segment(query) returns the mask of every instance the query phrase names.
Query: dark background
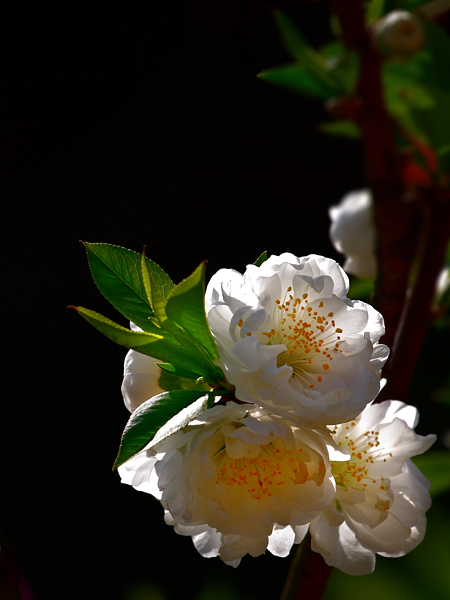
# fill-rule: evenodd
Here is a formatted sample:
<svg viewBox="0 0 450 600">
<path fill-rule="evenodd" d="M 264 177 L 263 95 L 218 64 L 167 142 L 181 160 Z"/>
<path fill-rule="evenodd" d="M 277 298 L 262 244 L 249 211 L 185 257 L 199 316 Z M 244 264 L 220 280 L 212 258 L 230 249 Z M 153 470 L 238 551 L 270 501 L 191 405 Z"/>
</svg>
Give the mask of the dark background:
<svg viewBox="0 0 450 600">
<path fill-rule="evenodd" d="M 162 588 L 168 597 L 197 598 L 212 581 L 239 598 L 276 598 L 290 563 L 268 555 L 255 559 L 247 556 L 238 570 L 199 556 L 189 539 L 177 535 L 164 522 L 159 502 L 122 484 L 111 468 L 128 414 L 123 404 L 120 389 L 125 349 L 109 342 L 65 306 L 82 305 L 125 323 L 101 296 L 92 282 L 81 240 L 112 243 L 139 251 L 147 244 L 147 255 L 163 267 L 176 282 L 191 273 L 203 259 L 209 259 L 209 276 L 222 266 L 242 270 L 263 251 L 324 254 L 340 260 L 328 241 L 328 208 L 348 191 L 365 185 L 359 145 L 317 134 L 317 124 L 327 118 L 321 106 L 256 79 L 258 71 L 288 61 L 275 28 L 267 1 L 188 0 L 178 3 L 104 5 L 104 10 L 78 4 L 22 7 L 2 19 L 7 48 L 2 68 L 6 106 L 2 111 L 1 180 L 3 198 L 4 348 L 6 356 L 1 422 L 2 484 L 0 493 L 3 531 L 32 591 L 31 600 L 140 600 L 138 586 Z M 325 3 L 277 2 L 296 20 L 311 43 L 319 45 L 330 39 Z"/>
</svg>

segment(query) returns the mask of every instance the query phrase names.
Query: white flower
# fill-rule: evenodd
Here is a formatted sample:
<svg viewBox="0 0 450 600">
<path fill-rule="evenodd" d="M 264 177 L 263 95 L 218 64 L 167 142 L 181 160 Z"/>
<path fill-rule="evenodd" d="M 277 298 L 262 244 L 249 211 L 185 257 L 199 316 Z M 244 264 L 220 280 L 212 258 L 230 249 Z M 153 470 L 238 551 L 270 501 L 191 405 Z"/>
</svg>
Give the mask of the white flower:
<svg viewBox="0 0 450 600">
<path fill-rule="evenodd" d="M 330 207 L 329 214 L 332 223 L 330 229 L 330 238 L 336 250 L 346 256 L 344 267 L 345 271 L 358 277 L 375 279 L 377 270 L 375 251 L 375 244 L 376 234 L 374 222 L 372 197 L 367 189 L 348 193 L 337 206 Z"/>
<path fill-rule="evenodd" d="M 409 458 L 425 451 L 434 443 L 436 435 L 420 436 L 413 431 L 418 419 L 418 413 L 415 408 L 398 401 L 387 401 L 369 406 L 354 421 L 336 426 L 333 435 L 336 443 L 350 451 L 352 457 L 346 462 L 332 462 L 332 471 L 337 485 L 336 498 L 322 514 L 311 523 L 312 550 L 322 554 L 327 564 L 334 566 L 349 574 L 355 575 L 371 573 L 375 566 L 375 553 L 390 557 L 402 556 L 417 546 L 424 536 L 426 524 L 425 513 L 431 503 L 428 491 L 430 484 Z"/>
<path fill-rule="evenodd" d="M 130 349 L 125 358 L 124 367 L 124 376 L 122 384 L 122 393 L 125 405 L 131 413 L 135 411 L 142 403 L 156 395 L 160 394 L 163 390 L 158 383 L 161 373 L 161 369 L 157 366 L 158 360 Z"/>
<path fill-rule="evenodd" d="M 366 303 L 347 299 L 348 277 L 335 261 L 315 255 L 299 258 L 286 252 L 280 256 L 272 256 L 259 267 L 248 265 L 244 276 L 233 270 L 221 269 L 211 278 L 206 291 L 205 303 L 209 325 L 217 343 L 220 356 L 219 363 L 228 381 L 236 386 L 235 394 L 238 399 L 265 407 L 272 413 L 281 415 L 298 423 L 302 420 L 318 424 L 332 424 L 346 421 L 357 415 L 380 391 L 379 373 L 388 356 L 388 347 L 377 343 L 384 332 L 384 323 L 381 315 Z"/>
<path fill-rule="evenodd" d="M 217 405 L 206 411 L 196 420 L 183 429 L 136 456 L 119 468 L 122 482 L 153 495 L 160 500 L 165 509 L 165 519 L 179 534 L 192 536 L 195 547 L 205 557 L 219 556 L 226 563 L 237 566 L 244 555 L 258 556 L 267 550 L 278 556 L 287 556 L 293 543 L 302 541 L 310 521 L 333 500 L 336 485 L 331 474 L 329 455 L 338 460 L 345 460 L 348 453 L 342 453 L 334 443 L 329 432 L 293 426 L 281 418 L 269 414 L 252 405 L 230 402 L 226 405 Z"/>
</svg>

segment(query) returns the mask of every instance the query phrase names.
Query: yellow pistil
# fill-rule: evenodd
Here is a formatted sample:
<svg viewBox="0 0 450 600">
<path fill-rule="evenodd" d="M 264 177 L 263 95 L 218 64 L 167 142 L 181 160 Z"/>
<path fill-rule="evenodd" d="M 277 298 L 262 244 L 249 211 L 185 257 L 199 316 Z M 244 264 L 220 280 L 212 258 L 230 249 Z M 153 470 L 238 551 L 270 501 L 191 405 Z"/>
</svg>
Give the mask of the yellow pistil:
<svg viewBox="0 0 450 600">
<path fill-rule="evenodd" d="M 311 480 L 320 486 L 325 476 L 325 464 L 321 465 L 317 471 L 310 472 L 306 463 L 310 458 L 307 452 L 300 448 L 296 451 L 286 449 L 281 441 L 275 440 L 274 442 L 261 446 L 259 453 L 254 458 L 244 457 L 237 459 L 232 459 L 227 453 L 225 447 L 212 458 L 217 465 L 216 474 L 216 484 L 222 484 L 226 486 L 236 486 L 244 494 L 249 494 L 253 500 L 260 500 L 284 493 L 282 487 L 287 484 L 294 485 L 299 485 Z"/>
<path fill-rule="evenodd" d="M 273 327 L 268 331 L 261 333 L 266 339 L 265 343 L 273 345 L 283 344 L 288 348 L 277 356 L 277 366 L 287 365 L 293 368 L 293 377 L 298 378 L 301 383 L 312 389 L 317 382 L 322 383 L 322 377 L 313 376 L 320 367 L 327 372 L 330 368 L 330 364 L 336 352 L 342 352 L 339 347 L 340 336 L 335 334 L 344 332 L 341 328 L 336 328 L 336 323 L 332 318 L 335 314 L 325 310 L 324 302 L 320 301 L 316 306 L 317 310 L 308 305 L 308 293 L 304 293 L 301 297 L 295 297 L 291 294 L 292 288 L 288 287 L 283 299 L 275 300 L 277 307 L 273 321 Z"/>
<path fill-rule="evenodd" d="M 389 479 L 381 478 L 374 479 L 371 473 L 371 467 L 377 463 L 384 462 L 390 457 L 392 457 L 392 453 L 387 453 L 380 447 L 379 432 L 374 430 L 366 431 L 353 440 L 352 431 L 357 422 L 353 421 L 346 424 L 336 426 L 332 432 L 334 438 L 338 445 L 348 449 L 351 457 L 346 461 L 331 462 L 331 470 L 337 486 L 344 491 L 348 488 L 365 491 L 369 487 L 378 499 L 374 506 L 377 510 L 383 512 L 389 509 L 391 505 L 392 496 Z"/>
</svg>

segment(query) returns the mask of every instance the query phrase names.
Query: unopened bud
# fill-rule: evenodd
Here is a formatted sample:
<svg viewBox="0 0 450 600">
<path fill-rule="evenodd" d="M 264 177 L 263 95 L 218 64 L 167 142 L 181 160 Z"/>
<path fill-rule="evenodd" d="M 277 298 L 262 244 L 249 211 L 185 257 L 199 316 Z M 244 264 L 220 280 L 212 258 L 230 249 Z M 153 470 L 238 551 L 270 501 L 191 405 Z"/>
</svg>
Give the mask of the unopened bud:
<svg viewBox="0 0 450 600">
<path fill-rule="evenodd" d="M 401 10 L 396 10 L 389 13 L 374 24 L 373 30 L 375 41 L 378 47 L 384 54 L 406 56 L 414 53 L 423 47 L 425 40 L 425 35 L 424 28 L 419 18 L 409 12 Z"/>
</svg>

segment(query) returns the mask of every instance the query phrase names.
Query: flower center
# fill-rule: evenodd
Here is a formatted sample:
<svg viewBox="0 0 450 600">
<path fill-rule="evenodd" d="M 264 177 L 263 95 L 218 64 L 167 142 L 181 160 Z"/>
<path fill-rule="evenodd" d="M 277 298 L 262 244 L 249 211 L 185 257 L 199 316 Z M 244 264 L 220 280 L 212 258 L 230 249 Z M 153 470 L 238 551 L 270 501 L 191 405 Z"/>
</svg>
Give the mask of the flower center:
<svg viewBox="0 0 450 600">
<path fill-rule="evenodd" d="M 376 495 L 375 508 L 381 512 L 388 510 L 391 506 L 393 497 L 390 491 L 390 480 L 385 478 L 371 475 L 371 470 L 380 463 L 384 463 L 393 455 L 380 447 L 379 432 L 373 430 L 365 432 L 355 438 L 351 434 L 357 422 L 353 421 L 345 424 L 336 426 L 331 433 L 339 446 L 347 447 L 351 455 L 349 461 L 331 462 L 331 470 L 337 486 L 343 490 L 350 488 L 369 492 Z"/>
<path fill-rule="evenodd" d="M 319 486 L 325 477 L 325 464 L 321 465 L 316 471 L 311 473 L 306 464 L 311 458 L 306 450 L 300 447 L 296 452 L 285 448 L 282 443 L 276 440 L 269 444 L 261 446 L 258 455 L 252 458 L 244 457 L 237 459 L 232 459 L 223 447 L 213 458 L 217 466 L 216 473 L 216 484 L 225 486 L 229 488 L 233 486 L 240 489 L 240 493 L 249 494 L 252 499 L 259 500 L 284 493 L 282 488 L 287 484 L 297 485 L 313 479 Z"/>
<path fill-rule="evenodd" d="M 336 327 L 333 312 L 327 312 L 323 301 L 313 301 L 312 306 L 308 303 L 308 293 L 304 293 L 301 298 L 293 296 L 289 286 L 283 301 L 276 299 L 277 308 L 273 321 L 273 329 L 262 334 L 267 337 L 267 344 L 282 344 L 286 345 L 286 351 L 280 353 L 277 358 L 278 367 L 285 365 L 292 367 L 294 377 L 312 389 L 316 383 L 322 382 L 322 374 L 328 371 L 334 354 L 338 352 L 342 352 L 339 348 L 343 329 Z"/>
</svg>

